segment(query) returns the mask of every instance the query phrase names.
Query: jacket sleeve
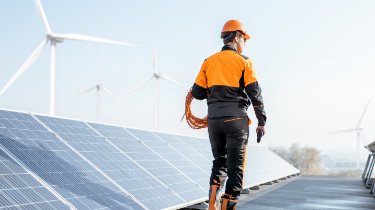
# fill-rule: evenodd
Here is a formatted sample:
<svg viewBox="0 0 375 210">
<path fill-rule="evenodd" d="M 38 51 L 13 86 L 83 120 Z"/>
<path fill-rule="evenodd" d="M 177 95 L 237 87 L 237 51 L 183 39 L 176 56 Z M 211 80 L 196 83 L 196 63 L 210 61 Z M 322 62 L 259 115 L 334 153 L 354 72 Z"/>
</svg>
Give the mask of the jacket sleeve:
<svg viewBox="0 0 375 210">
<path fill-rule="evenodd" d="M 266 118 L 267 120 L 266 114 L 264 109 L 263 98 L 261 94 L 261 88 L 258 83 L 257 78 L 256 71 L 253 64 L 252 60 L 250 58 L 246 60 L 245 65 L 244 78 L 245 88 L 246 92 L 252 103 L 254 108 L 255 114 L 258 120 L 258 126 L 264 126 L 266 123 Z"/>
<path fill-rule="evenodd" d="M 192 88 L 192 94 L 195 99 L 202 100 L 207 98 L 208 97 L 207 92 L 207 78 L 205 72 L 205 70 L 206 62 L 204 62 L 198 75 Z"/>
</svg>

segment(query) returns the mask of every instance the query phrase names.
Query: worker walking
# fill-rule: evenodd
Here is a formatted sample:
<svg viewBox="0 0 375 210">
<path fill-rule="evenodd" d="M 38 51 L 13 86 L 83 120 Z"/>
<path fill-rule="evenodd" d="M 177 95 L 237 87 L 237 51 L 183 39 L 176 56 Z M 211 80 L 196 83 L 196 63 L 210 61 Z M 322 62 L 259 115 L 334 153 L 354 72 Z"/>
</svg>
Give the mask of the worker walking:
<svg viewBox="0 0 375 210">
<path fill-rule="evenodd" d="M 248 107 L 252 103 L 258 122 L 256 133 L 260 128 L 265 133 L 266 115 L 264 109 L 260 86 L 259 86 L 255 69 L 251 59 L 241 54 L 246 42 L 250 38 L 246 31 L 244 26 L 238 20 L 230 20 L 225 24 L 221 33 L 221 37 L 224 43 L 222 50 L 206 59 L 203 64 L 193 86 L 192 91 L 193 97 L 199 100 L 207 99 L 208 109 L 208 117 L 207 122 L 210 141 L 214 158 L 210 180 L 209 203 L 209 210 L 214 210 L 218 209 L 220 204 L 222 210 L 235 209 L 239 197 L 243 186 L 243 180 L 246 163 L 246 155 L 249 132 L 250 121 L 246 112 Z M 225 193 L 220 197 L 222 188 L 228 175 Z"/>
</svg>

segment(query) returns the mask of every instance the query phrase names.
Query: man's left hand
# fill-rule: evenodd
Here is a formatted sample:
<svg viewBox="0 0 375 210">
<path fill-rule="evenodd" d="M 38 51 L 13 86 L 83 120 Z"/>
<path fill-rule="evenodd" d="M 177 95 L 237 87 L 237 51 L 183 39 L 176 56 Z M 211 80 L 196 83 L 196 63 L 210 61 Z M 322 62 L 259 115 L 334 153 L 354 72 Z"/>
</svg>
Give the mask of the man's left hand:
<svg viewBox="0 0 375 210">
<path fill-rule="evenodd" d="M 266 130 L 265 126 L 257 126 L 256 131 L 257 134 L 258 130 L 260 130 L 260 128 L 263 132 L 263 137 L 266 133 Z"/>
</svg>

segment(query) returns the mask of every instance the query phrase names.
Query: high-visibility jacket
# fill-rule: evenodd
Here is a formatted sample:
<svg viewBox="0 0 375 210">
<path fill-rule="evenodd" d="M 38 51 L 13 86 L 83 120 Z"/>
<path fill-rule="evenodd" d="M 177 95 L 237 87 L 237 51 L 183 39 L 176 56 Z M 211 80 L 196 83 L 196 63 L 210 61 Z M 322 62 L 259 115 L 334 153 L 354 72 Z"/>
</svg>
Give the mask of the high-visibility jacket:
<svg viewBox="0 0 375 210">
<path fill-rule="evenodd" d="M 247 116 L 246 111 L 252 102 L 254 109 L 258 122 L 258 126 L 264 126 L 266 122 L 266 115 L 264 108 L 263 100 L 260 87 L 257 80 L 256 70 L 251 59 L 243 55 L 238 53 L 234 47 L 225 44 L 221 51 L 211 56 L 205 60 L 202 66 L 193 86 L 192 93 L 193 97 L 199 100 L 207 99 L 208 109 L 208 118 L 230 116 Z"/>
</svg>

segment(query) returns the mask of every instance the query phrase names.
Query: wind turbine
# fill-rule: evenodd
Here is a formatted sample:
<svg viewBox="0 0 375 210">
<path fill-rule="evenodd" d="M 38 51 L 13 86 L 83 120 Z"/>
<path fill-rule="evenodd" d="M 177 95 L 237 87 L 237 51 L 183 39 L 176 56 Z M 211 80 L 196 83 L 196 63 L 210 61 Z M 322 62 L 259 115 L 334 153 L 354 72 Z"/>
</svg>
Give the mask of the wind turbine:
<svg viewBox="0 0 375 210">
<path fill-rule="evenodd" d="M 51 52 L 50 75 L 49 112 L 49 115 L 55 116 L 56 112 L 56 43 L 62 42 L 66 39 L 73 40 L 86 41 L 103 43 L 112 44 L 132 46 L 138 46 L 122 42 L 115 41 L 99 38 L 84 35 L 76 34 L 56 34 L 52 32 L 45 14 L 42 6 L 40 0 L 34 0 L 36 5 L 37 11 L 46 29 L 46 38 L 42 42 L 26 61 L 20 68 L 16 73 L 0 92 L 0 96 L 25 72 L 28 68 L 40 55 L 47 43 L 51 41 Z"/>
<path fill-rule="evenodd" d="M 87 89 L 62 100 L 63 101 L 72 98 L 90 91 L 94 89 L 96 89 L 97 93 L 97 122 L 100 122 L 100 90 L 103 90 L 115 99 L 119 101 L 121 103 L 125 105 L 121 100 L 108 90 L 105 88 L 100 84 L 102 60 L 103 58 L 103 51 L 102 53 L 100 63 L 98 71 L 97 80 L 97 84 L 94 86 Z"/>
<path fill-rule="evenodd" d="M 156 61 L 155 42 L 155 40 L 153 40 L 153 62 L 154 72 L 152 76 L 129 91 L 120 97 L 121 98 L 127 95 L 141 87 L 150 81 L 151 81 L 154 77 L 156 81 L 155 86 L 156 95 L 155 102 L 155 130 L 158 130 L 158 120 L 159 112 L 158 108 L 159 88 L 159 79 L 161 78 L 171 82 L 188 89 L 189 91 L 189 87 L 186 86 L 170 78 L 160 74 L 157 70 Z"/>
<path fill-rule="evenodd" d="M 357 133 L 357 160 L 356 167 L 359 168 L 359 164 L 360 146 L 360 142 L 361 136 L 364 144 L 365 145 L 367 145 L 366 139 L 365 141 L 362 131 L 363 131 L 363 128 L 360 128 L 360 125 L 361 123 L 367 108 L 370 102 L 370 100 L 369 100 L 362 114 L 358 123 L 357 127 L 353 129 L 344 130 L 335 132 L 330 132 L 333 133 L 342 133 L 356 131 Z"/>
</svg>

